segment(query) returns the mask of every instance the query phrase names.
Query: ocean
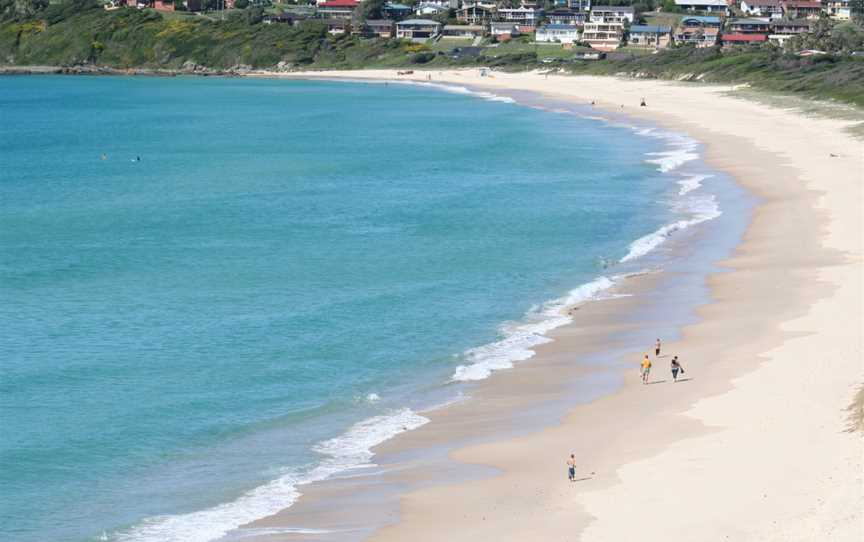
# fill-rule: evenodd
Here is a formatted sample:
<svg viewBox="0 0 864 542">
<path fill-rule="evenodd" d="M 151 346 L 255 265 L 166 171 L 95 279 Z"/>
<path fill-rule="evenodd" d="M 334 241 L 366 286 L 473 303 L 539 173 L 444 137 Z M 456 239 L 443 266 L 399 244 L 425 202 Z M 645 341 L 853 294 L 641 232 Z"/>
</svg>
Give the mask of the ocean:
<svg viewBox="0 0 864 542">
<path fill-rule="evenodd" d="M 557 109 L 522 106 L 507 97 L 442 86 L 250 79 L 32 76 L 0 79 L 0 539 L 18 542 L 114 540 L 131 542 L 214 541 L 239 526 L 291 505 L 308 483 L 369 464 L 374 445 L 427 423 L 423 411 L 470 392 L 470 383 L 529 359 L 547 332 L 568 322 L 564 306 L 603 297 L 625 275 L 663 264 L 667 239 L 722 214 L 710 185 L 716 176 L 699 163 L 699 144 L 680 135 Z"/>
</svg>

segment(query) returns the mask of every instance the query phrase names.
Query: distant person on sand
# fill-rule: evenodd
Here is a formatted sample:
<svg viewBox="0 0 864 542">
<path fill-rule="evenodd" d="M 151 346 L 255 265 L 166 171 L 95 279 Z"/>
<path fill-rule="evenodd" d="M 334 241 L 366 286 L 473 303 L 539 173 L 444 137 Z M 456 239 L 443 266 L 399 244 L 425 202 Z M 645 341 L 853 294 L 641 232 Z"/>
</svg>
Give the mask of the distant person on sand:
<svg viewBox="0 0 864 542">
<path fill-rule="evenodd" d="M 656 340 L 655 347 L 655 356 L 659 357 L 660 356 L 661 348 L 661 342 L 659 338 Z"/>
<path fill-rule="evenodd" d="M 643 384 L 647 384 L 652 364 L 649 358 L 648 354 L 645 354 L 644 358 L 641 363 L 641 368 L 642 380 Z"/>
<path fill-rule="evenodd" d="M 646 107 L 647 106 L 646 101 L 644 97 L 642 97 L 640 102 L 640 106 L 642 107 Z"/>
<path fill-rule="evenodd" d="M 671 371 L 673 378 L 673 383 L 677 382 L 677 378 L 679 371 L 683 375 L 685 371 L 678 361 L 678 357 L 674 356 L 671 362 Z"/>
<path fill-rule="evenodd" d="M 568 467 L 568 477 L 571 482 L 575 480 L 575 468 L 576 464 L 575 459 L 575 455 L 571 454 L 566 463 Z"/>
</svg>

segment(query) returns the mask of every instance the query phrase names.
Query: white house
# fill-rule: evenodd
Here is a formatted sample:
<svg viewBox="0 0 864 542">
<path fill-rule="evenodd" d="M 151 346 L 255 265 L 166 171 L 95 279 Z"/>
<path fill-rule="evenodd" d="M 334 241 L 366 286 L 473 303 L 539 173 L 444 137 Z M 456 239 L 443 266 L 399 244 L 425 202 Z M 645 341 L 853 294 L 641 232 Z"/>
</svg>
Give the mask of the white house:
<svg viewBox="0 0 864 542">
<path fill-rule="evenodd" d="M 523 6 L 518 8 L 501 8 L 497 9 L 498 19 L 505 22 L 512 22 L 522 27 L 536 27 L 538 21 L 543 15 L 543 10 Z"/>
<path fill-rule="evenodd" d="M 467 39 L 475 39 L 475 38 L 484 36 L 485 27 L 480 25 L 444 25 L 442 32 L 442 39 L 448 38 Z"/>
<path fill-rule="evenodd" d="M 424 41 L 430 38 L 436 37 L 441 32 L 442 24 L 438 21 L 422 19 L 409 19 L 396 23 L 396 38 L 409 39 L 413 41 Z"/>
<path fill-rule="evenodd" d="M 781 4 L 779 0 L 741 0 L 740 7 L 745 14 L 758 17 L 767 17 L 773 19 L 778 19 L 783 16 L 783 12 Z"/>
<path fill-rule="evenodd" d="M 494 22 L 490 24 L 490 34 L 497 37 L 516 37 L 521 34 L 519 26 L 515 23 L 511 22 Z"/>
<path fill-rule="evenodd" d="M 591 8 L 590 19 L 591 22 L 618 22 L 622 23 L 626 20 L 630 23 L 634 22 L 635 13 L 633 6 L 595 6 Z"/>
<path fill-rule="evenodd" d="M 675 0 L 675 3 L 678 8 L 688 11 L 695 12 L 728 13 L 728 5 L 726 0 Z"/>
<path fill-rule="evenodd" d="M 587 43 L 591 48 L 603 51 L 610 51 L 619 47 L 623 39 L 625 27 L 623 22 L 615 21 L 609 21 L 605 22 L 586 22 L 583 29 L 582 41 Z"/>
<path fill-rule="evenodd" d="M 572 44 L 579 41 L 580 32 L 579 28 L 574 25 L 553 24 L 549 24 L 544 26 L 537 28 L 535 35 L 535 41 L 540 42 L 546 42 L 568 44 Z"/>
<path fill-rule="evenodd" d="M 823 2 L 826 13 L 833 18 L 841 20 L 847 20 L 851 19 L 852 11 L 851 4 L 851 0 L 828 0 Z"/>
<path fill-rule="evenodd" d="M 424 16 L 435 15 L 446 12 L 450 9 L 444 6 L 441 6 L 440 3 L 422 2 L 416 6 L 415 10 L 415 14 Z"/>
</svg>

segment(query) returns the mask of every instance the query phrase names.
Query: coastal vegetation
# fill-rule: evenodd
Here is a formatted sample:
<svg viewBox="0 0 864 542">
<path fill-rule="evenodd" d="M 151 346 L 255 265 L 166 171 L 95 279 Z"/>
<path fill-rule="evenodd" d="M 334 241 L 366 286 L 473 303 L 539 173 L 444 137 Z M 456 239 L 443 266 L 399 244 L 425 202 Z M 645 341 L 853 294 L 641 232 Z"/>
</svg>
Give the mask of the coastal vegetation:
<svg viewBox="0 0 864 542">
<path fill-rule="evenodd" d="M 232 10 L 223 17 L 178 12 L 165 14 L 149 9 L 127 9 L 105 10 L 97 0 L 61 0 L 52 4 L 45 0 L 0 0 L 0 66 L 50 66 L 105 67 L 117 70 L 151 70 L 197 72 L 243 71 L 249 69 L 340 69 L 426 66 L 432 68 L 486 66 L 507 70 L 554 69 L 572 73 L 629 75 L 639 77 L 750 84 L 754 87 L 833 99 L 864 105 L 864 58 L 850 53 L 864 50 L 864 31 L 858 23 L 820 21 L 813 32 L 795 38 L 784 48 L 768 45 L 727 49 L 676 47 L 652 54 L 624 49 L 598 61 L 579 60 L 573 55 L 581 49 L 535 44 L 527 36 L 501 44 L 488 40 L 469 55 L 445 42 L 421 44 L 396 39 L 362 38 L 348 33 L 333 35 L 321 19 L 308 19 L 295 24 L 266 24 L 262 7 Z M 372 1 L 364 8 L 363 17 L 378 17 L 382 2 Z M 803 49 L 818 49 L 827 53 L 803 57 L 794 53 Z"/>
</svg>

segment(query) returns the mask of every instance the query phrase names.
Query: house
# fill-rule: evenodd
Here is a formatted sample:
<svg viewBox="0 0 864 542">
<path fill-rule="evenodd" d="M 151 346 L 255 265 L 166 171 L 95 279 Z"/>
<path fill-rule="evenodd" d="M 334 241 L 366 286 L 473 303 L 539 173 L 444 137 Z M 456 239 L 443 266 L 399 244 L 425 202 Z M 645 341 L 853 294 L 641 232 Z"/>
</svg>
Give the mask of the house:
<svg viewBox="0 0 864 542">
<path fill-rule="evenodd" d="M 473 39 L 484 36 L 485 31 L 485 27 L 480 25 L 444 25 L 441 35 L 442 39 L 447 38 L 469 39 Z"/>
<path fill-rule="evenodd" d="M 783 16 L 783 9 L 779 0 L 742 0 L 740 6 L 741 9 L 745 14 L 757 17 L 780 18 Z"/>
<path fill-rule="evenodd" d="M 342 18 L 335 18 L 331 19 L 325 19 L 324 22 L 327 27 L 327 32 L 332 35 L 340 35 L 345 34 L 349 32 L 351 27 L 349 20 Z"/>
<path fill-rule="evenodd" d="M 623 23 L 625 20 L 632 24 L 634 22 L 635 12 L 633 6 L 595 6 L 591 9 L 590 16 L 590 22 L 618 22 Z"/>
<path fill-rule="evenodd" d="M 412 11 L 412 8 L 406 5 L 388 2 L 384 6 L 382 9 L 382 13 L 386 19 L 401 20 L 411 15 Z"/>
<path fill-rule="evenodd" d="M 378 38 L 389 39 L 395 37 L 395 21 L 388 19 L 367 19 L 359 29 L 355 33 L 367 38 Z"/>
<path fill-rule="evenodd" d="M 414 41 L 424 41 L 430 38 L 434 38 L 440 34 L 442 26 L 440 22 L 424 19 L 409 19 L 396 23 L 396 38 L 408 39 Z"/>
<path fill-rule="evenodd" d="M 355 0 L 326 0 L 326 1 L 318 4 L 318 13 L 322 18 L 350 20 L 359 3 Z"/>
<path fill-rule="evenodd" d="M 717 44 L 721 23 L 721 19 L 716 16 L 685 16 L 680 22 L 675 32 L 674 39 L 676 43 L 687 45 L 694 45 L 699 48 L 704 47 L 710 47 Z"/>
<path fill-rule="evenodd" d="M 812 25 L 811 21 L 805 20 L 780 20 L 778 21 L 772 21 L 770 27 L 770 33 L 768 37 L 769 42 L 779 45 L 783 45 L 790 39 L 799 34 L 808 33 L 812 30 Z"/>
<path fill-rule="evenodd" d="M 569 9 L 556 9 L 547 13 L 547 19 L 550 24 L 577 25 L 582 25 L 587 20 L 587 16 L 584 12 L 580 12 Z"/>
<path fill-rule="evenodd" d="M 290 14 L 282 12 L 284 13 L 272 14 L 265 14 L 262 19 L 263 24 L 287 24 L 291 25 L 294 21 L 294 17 Z"/>
<path fill-rule="evenodd" d="M 794 35 L 811 32 L 813 23 L 811 21 L 799 19 L 800 20 L 786 20 L 772 21 L 770 24 L 770 30 L 771 34 L 786 35 Z"/>
<path fill-rule="evenodd" d="M 590 11 L 591 7 L 591 0 L 568 0 L 567 7 L 573 10 L 586 13 Z"/>
<path fill-rule="evenodd" d="M 448 12 L 449 11 L 449 7 L 442 6 L 438 3 L 426 2 L 422 2 L 417 5 L 415 10 L 415 14 L 428 16 L 431 15 L 435 15 Z"/>
<path fill-rule="evenodd" d="M 721 38 L 724 47 L 728 46 L 743 45 L 758 45 L 767 42 L 768 38 L 768 34 L 757 34 L 749 33 L 751 34 L 734 33 L 728 34 L 724 33 Z"/>
<path fill-rule="evenodd" d="M 537 28 L 535 35 L 535 42 L 541 42 L 571 44 L 578 42 L 580 35 L 580 31 L 578 27 L 574 25 L 556 24 L 548 24 Z"/>
<path fill-rule="evenodd" d="M 522 6 L 518 8 L 499 8 L 497 11 L 497 20 L 504 22 L 515 23 L 521 32 L 533 32 L 543 15 L 543 10 L 534 8 L 529 8 Z"/>
<path fill-rule="evenodd" d="M 508 38 L 518 37 L 521 33 L 520 27 L 515 22 L 494 22 L 490 24 L 490 34 L 499 38 L 510 39 Z"/>
<path fill-rule="evenodd" d="M 675 0 L 676 6 L 680 9 L 691 12 L 722 13 L 728 13 L 728 6 L 726 0 Z"/>
<path fill-rule="evenodd" d="M 582 41 L 588 44 L 591 48 L 603 51 L 610 51 L 619 47 L 623 39 L 624 33 L 624 23 L 617 21 L 609 21 L 607 22 L 586 22 L 583 29 Z"/>
<path fill-rule="evenodd" d="M 465 3 L 457 12 L 457 20 L 465 24 L 480 25 L 486 25 L 490 22 L 495 19 L 496 7 L 494 4 L 486 4 L 477 2 L 475 3 Z"/>
<path fill-rule="evenodd" d="M 454 9 L 459 7 L 459 0 L 422 0 L 419 5 L 430 5 L 439 7 L 445 9 L 445 10 L 453 8 Z"/>
<path fill-rule="evenodd" d="M 723 40 L 725 42 L 725 34 L 763 34 L 767 36 L 770 30 L 770 21 L 766 18 L 739 18 L 728 20 L 725 26 Z"/>
<path fill-rule="evenodd" d="M 830 17 L 841 20 L 851 20 L 852 12 L 851 4 L 852 0 L 824 0 L 824 9 Z"/>
<path fill-rule="evenodd" d="M 158 11 L 171 12 L 175 11 L 175 5 L 174 0 L 155 0 L 153 3 L 153 8 Z"/>
<path fill-rule="evenodd" d="M 786 0 L 782 2 L 783 16 L 787 19 L 818 19 L 822 13 L 822 6 L 821 2 L 812 0 Z"/>
<path fill-rule="evenodd" d="M 640 48 L 651 49 L 656 49 L 665 48 L 669 46 L 672 40 L 672 32 L 671 27 L 666 26 L 648 25 L 632 25 L 629 30 L 629 45 Z"/>
</svg>

